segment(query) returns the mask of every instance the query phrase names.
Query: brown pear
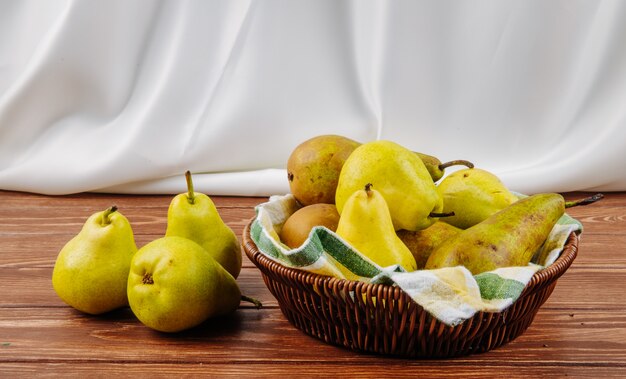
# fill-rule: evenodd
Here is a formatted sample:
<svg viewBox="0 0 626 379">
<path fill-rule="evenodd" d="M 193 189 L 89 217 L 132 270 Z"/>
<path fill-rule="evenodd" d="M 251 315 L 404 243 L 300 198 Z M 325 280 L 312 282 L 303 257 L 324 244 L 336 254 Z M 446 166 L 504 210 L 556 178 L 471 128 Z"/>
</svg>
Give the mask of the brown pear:
<svg viewBox="0 0 626 379">
<path fill-rule="evenodd" d="M 293 150 L 287 162 L 288 179 L 291 192 L 299 203 L 305 206 L 318 203 L 335 204 L 335 192 L 340 172 L 346 159 L 361 144 L 346 137 L 335 135 L 321 135 L 304 141 Z"/>
<path fill-rule="evenodd" d="M 312 229 L 317 226 L 323 226 L 335 232 L 339 221 L 339 214 L 334 204 L 320 204 L 314 204 L 301 208 L 292 214 L 285 222 L 279 235 L 282 242 L 293 249 L 300 247 L 307 239 Z"/>
</svg>

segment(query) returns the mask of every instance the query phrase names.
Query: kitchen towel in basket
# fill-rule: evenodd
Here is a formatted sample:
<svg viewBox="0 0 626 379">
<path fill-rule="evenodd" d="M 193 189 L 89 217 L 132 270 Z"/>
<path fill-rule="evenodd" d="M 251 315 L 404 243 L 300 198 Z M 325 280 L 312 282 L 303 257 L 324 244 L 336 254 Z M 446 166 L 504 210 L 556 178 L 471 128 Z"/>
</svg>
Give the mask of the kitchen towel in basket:
<svg viewBox="0 0 626 379">
<path fill-rule="evenodd" d="M 511 305 L 519 296 L 535 272 L 553 263 L 558 257 L 570 233 L 582 231 L 582 224 L 565 214 L 556 224 L 546 242 L 536 256 L 536 261 L 524 267 L 508 267 L 473 275 L 463 266 L 430 270 L 420 270 L 412 272 L 406 272 L 399 266 L 380 267 L 351 247 L 333 232 L 324 227 L 315 227 L 304 244 L 299 249 L 291 249 L 281 243 L 278 234 L 283 224 L 290 215 L 298 209 L 295 199 L 291 194 L 271 196 L 269 201 L 256 207 L 256 217 L 251 226 L 251 237 L 261 252 L 283 265 L 319 274 L 374 283 L 387 283 L 397 285 L 415 301 L 436 318 L 449 325 L 456 325 L 471 317 L 478 311 L 499 312 Z"/>
</svg>

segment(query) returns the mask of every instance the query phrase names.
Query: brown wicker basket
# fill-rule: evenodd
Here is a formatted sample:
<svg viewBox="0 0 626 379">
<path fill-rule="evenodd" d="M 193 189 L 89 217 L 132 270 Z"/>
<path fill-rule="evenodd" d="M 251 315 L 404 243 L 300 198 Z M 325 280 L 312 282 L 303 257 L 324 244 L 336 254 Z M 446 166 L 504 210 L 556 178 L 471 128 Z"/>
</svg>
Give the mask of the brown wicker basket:
<svg viewBox="0 0 626 379">
<path fill-rule="evenodd" d="M 555 263 L 535 274 L 525 288 L 517 301 L 503 312 L 495 313 L 479 312 L 462 324 L 452 327 L 437 320 L 396 286 L 366 283 L 324 276 L 284 266 L 266 257 L 250 238 L 250 222 L 243 232 L 243 246 L 247 256 L 261 271 L 265 284 L 277 300 L 281 310 L 288 320 L 299 329 L 330 344 L 346 347 L 355 351 L 405 357 L 424 358 L 444 358 L 485 352 L 507 343 L 523 333 L 531 323 L 539 308 L 551 294 L 559 277 L 567 270 L 577 255 L 578 237 L 573 232 L 569 237 L 562 253 Z M 374 297 L 383 300 L 373 302 Z"/>
</svg>

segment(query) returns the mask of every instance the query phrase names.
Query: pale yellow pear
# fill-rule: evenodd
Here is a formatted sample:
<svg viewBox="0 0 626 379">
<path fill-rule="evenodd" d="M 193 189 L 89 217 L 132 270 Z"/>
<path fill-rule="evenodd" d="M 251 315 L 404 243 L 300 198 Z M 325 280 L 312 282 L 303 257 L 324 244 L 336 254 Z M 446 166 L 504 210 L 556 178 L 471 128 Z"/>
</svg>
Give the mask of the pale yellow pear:
<svg viewBox="0 0 626 379">
<path fill-rule="evenodd" d="M 372 185 L 368 183 L 361 189 L 354 192 L 346 202 L 337 227 L 336 233 L 361 253 L 380 266 L 384 267 L 396 264 L 400 265 L 407 271 L 416 271 L 416 262 L 411 252 L 396 235 L 387 204 L 381 193 L 372 188 Z"/>
<path fill-rule="evenodd" d="M 497 176 L 485 170 L 477 168 L 459 170 L 445 177 L 436 187 L 443 200 L 443 212 L 455 212 L 454 216 L 442 218 L 444 222 L 462 229 L 466 229 L 483 221 L 493 214 L 507 207 L 518 200 L 517 196 L 510 192 Z"/>
<path fill-rule="evenodd" d="M 395 229 L 417 230 L 424 229 L 433 224 L 436 220 L 435 214 L 440 212 L 442 208 L 442 201 L 431 176 L 421 159 L 413 152 L 394 142 L 381 140 L 365 143 L 354 150 L 344 164 L 339 177 L 336 195 L 336 206 L 341 215 L 349 197 L 356 191 L 362 190 L 367 183 L 371 183 L 376 190 L 381 194 L 387 203 L 392 220 Z"/>
</svg>

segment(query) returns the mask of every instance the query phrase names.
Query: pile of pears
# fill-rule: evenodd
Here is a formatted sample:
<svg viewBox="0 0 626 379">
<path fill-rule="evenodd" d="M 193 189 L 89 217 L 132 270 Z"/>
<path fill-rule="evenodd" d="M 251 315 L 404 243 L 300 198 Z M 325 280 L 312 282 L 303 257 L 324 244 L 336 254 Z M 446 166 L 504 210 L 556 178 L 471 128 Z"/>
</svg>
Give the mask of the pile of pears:
<svg viewBox="0 0 626 379">
<path fill-rule="evenodd" d="M 167 215 L 167 227 L 165 235 L 137 249 L 132 228 L 127 218 L 114 206 L 90 216 L 79 233 L 66 243 L 57 256 L 52 275 L 53 288 L 60 298 L 69 305 L 82 312 L 97 315 L 127 306 L 143 324 L 153 329 L 164 332 L 177 332 L 194 327 L 213 317 L 230 314 L 238 308 L 241 300 L 251 301 L 259 308 L 260 303 L 242 294 L 236 280 L 240 272 L 242 263 L 240 245 L 235 233 L 223 222 L 210 196 L 194 192 L 190 171 L 185 173 L 188 191 L 177 195 L 171 200 Z"/>
<path fill-rule="evenodd" d="M 315 226 L 327 227 L 362 254 L 380 266 L 401 265 L 407 272 L 423 269 L 464 266 L 475 275 L 501 267 L 526 266 L 548 237 L 555 224 L 568 207 L 589 204 L 602 198 L 601 194 L 577 201 L 568 202 L 558 193 L 537 194 L 522 198 L 511 192 L 495 174 L 476 167 L 468 160 L 456 160 L 444 163 L 432 155 L 412 151 L 393 141 L 382 140 L 360 143 L 340 135 L 321 135 L 307 140 L 295 147 L 287 162 L 288 179 L 291 192 L 300 208 L 288 218 L 279 232 L 280 241 L 293 250 L 303 244 Z M 456 165 L 466 166 L 446 175 L 445 170 Z"/>
</svg>

